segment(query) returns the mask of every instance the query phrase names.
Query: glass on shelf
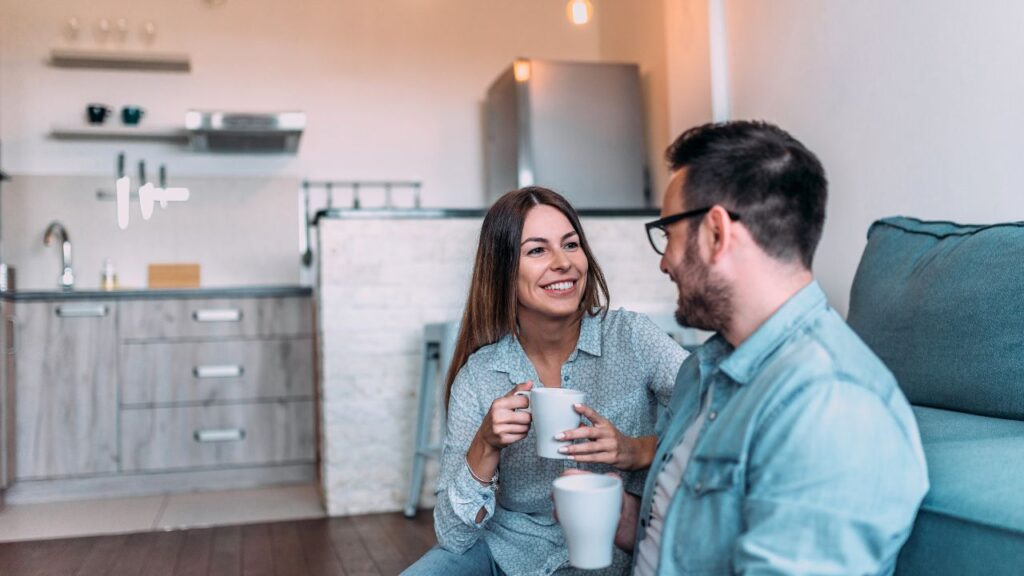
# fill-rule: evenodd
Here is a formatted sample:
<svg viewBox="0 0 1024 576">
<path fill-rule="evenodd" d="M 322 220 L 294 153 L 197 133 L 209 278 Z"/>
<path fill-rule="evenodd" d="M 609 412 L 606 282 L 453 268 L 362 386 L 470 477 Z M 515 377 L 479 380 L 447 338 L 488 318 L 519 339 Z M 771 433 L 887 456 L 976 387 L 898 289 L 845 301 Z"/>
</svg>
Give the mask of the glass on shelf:
<svg viewBox="0 0 1024 576">
<path fill-rule="evenodd" d="M 93 31 L 94 39 L 99 46 L 106 46 L 110 38 L 112 28 L 110 20 L 106 18 L 102 18 L 97 21 Z"/>
<path fill-rule="evenodd" d="M 153 45 L 156 39 L 157 31 L 157 27 L 154 21 L 148 20 L 142 23 L 140 27 L 140 37 L 144 45 L 148 47 Z"/>
<path fill-rule="evenodd" d="M 124 18 L 118 18 L 115 22 L 113 28 L 113 36 L 116 44 L 121 47 L 125 45 L 128 39 L 129 31 L 128 21 Z"/>
<path fill-rule="evenodd" d="M 77 42 L 81 34 L 81 22 L 79 18 L 73 15 L 67 19 L 62 31 L 62 36 L 68 44 L 73 44 Z"/>
</svg>

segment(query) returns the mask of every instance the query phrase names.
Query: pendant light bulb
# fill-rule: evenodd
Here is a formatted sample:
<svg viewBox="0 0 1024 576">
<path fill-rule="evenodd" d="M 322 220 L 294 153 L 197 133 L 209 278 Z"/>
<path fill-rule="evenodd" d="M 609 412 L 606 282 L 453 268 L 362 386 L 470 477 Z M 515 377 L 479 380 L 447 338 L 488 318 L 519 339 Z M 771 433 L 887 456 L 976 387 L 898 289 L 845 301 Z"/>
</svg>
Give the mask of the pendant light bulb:
<svg viewBox="0 0 1024 576">
<path fill-rule="evenodd" d="M 568 19 L 575 25 L 583 25 L 589 22 L 593 14 L 593 6 L 591 0 L 570 0 L 567 5 L 566 10 Z"/>
<path fill-rule="evenodd" d="M 520 58 L 516 60 L 513 65 L 513 69 L 514 77 L 517 82 L 522 83 L 529 81 L 531 74 L 531 64 L 529 60 Z"/>
</svg>

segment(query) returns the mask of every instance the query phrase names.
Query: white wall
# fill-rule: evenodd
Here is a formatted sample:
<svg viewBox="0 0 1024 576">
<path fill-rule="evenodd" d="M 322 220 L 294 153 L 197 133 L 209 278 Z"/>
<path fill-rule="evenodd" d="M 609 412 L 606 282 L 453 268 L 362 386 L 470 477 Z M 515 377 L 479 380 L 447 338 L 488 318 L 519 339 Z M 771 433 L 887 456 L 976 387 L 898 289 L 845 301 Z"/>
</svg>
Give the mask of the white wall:
<svg viewBox="0 0 1024 576">
<path fill-rule="evenodd" d="M 601 12 L 599 47 L 603 60 L 635 62 L 640 65 L 646 117 L 648 159 L 652 177 L 652 190 L 656 205 L 660 204 L 669 177 L 664 160 L 665 148 L 686 128 L 711 121 L 711 107 L 707 0 L 605 0 L 596 7 Z"/>
<path fill-rule="evenodd" d="M 153 0 L 0 0 L 0 135 L 5 169 L 16 174 L 110 174 L 117 150 L 165 163 L 178 175 L 281 175 L 362 179 L 422 179 L 424 203 L 429 206 L 480 206 L 483 201 L 481 105 L 487 86 L 516 56 L 577 60 L 599 60 L 598 28 L 601 10 L 592 25 L 575 28 L 565 17 L 564 2 L 553 0 L 370 0 L 229 0 L 217 7 L 200 0 L 173 2 Z M 55 141 L 46 137 L 52 123 L 80 123 L 86 103 L 96 101 L 114 105 L 137 104 L 147 108 L 146 124 L 181 124 L 186 108 L 299 109 L 307 112 L 309 125 L 297 157 L 201 156 L 170 145 Z M 50 46 L 62 45 L 61 28 L 72 14 L 91 27 L 100 17 L 128 19 L 133 31 L 147 18 L 156 21 L 159 30 L 155 50 L 185 51 L 191 54 L 193 71 L 188 74 L 59 69 L 45 64 Z M 91 31 L 86 29 L 76 45 L 95 47 Z"/>
<path fill-rule="evenodd" d="M 604 59 L 611 61 L 634 62 L 640 66 L 642 96 L 644 100 L 648 164 L 651 176 L 652 198 L 658 200 L 667 183 L 667 174 L 663 167 L 662 159 L 664 150 L 668 143 L 668 107 L 666 30 L 664 24 L 667 1 L 663 0 L 645 0 L 638 2 L 626 2 L 612 0 L 599 3 L 597 7 L 601 14 L 599 41 L 600 51 Z"/>
<path fill-rule="evenodd" d="M 664 21 L 667 67 L 668 133 L 666 146 L 687 128 L 708 122 L 712 119 L 711 98 L 708 8 L 708 0 L 666 0 Z M 659 167 L 664 168 L 663 157 L 659 157 Z"/>
<path fill-rule="evenodd" d="M 845 313 L 852 279 L 865 243 L 866 230 L 873 219 L 894 214 L 977 223 L 1024 219 L 1024 164 L 1021 160 L 1020 128 L 1024 123 L 1024 76 L 1018 72 L 1024 41 L 1020 25 L 1024 18 L 1024 4 L 1015 1 L 909 0 L 894 2 L 887 0 L 729 0 L 726 5 L 733 118 L 760 118 L 780 124 L 819 155 L 829 173 L 831 194 L 825 232 L 814 269 L 834 305 Z"/>
</svg>

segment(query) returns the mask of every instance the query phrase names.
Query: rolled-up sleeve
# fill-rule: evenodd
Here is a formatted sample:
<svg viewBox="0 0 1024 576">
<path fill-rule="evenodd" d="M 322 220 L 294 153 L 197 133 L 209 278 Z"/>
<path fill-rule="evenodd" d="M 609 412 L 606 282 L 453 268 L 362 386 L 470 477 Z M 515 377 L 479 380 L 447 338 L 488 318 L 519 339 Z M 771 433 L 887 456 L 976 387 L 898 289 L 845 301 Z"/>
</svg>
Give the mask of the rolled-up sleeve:
<svg viewBox="0 0 1024 576">
<path fill-rule="evenodd" d="M 741 574 L 851 574 L 891 572 L 900 544 L 905 540 L 927 487 L 926 465 L 915 449 L 913 434 L 903 428 L 879 396 L 863 387 L 840 380 L 832 382 L 816 382 L 801 388 L 764 419 L 752 445 L 747 478 L 748 492 L 743 511 L 744 530 L 735 548 L 734 567 Z"/>
<path fill-rule="evenodd" d="M 449 551 L 461 554 L 470 548 L 477 540 L 484 526 L 493 515 L 495 507 L 495 489 L 491 487 L 482 485 L 472 477 L 466 462 L 466 454 L 491 401 L 485 402 L 474 394 L 472 369 L 468 365 L 460 371 L 453 384 L 448 414 L 446 438 L 443 449 L 436 507 L 434 513 L 436 535 L 439 545 Z M 481 522 L 477 523 L 476 519 L 482 507 L 487 512 Z"/>
</svg>

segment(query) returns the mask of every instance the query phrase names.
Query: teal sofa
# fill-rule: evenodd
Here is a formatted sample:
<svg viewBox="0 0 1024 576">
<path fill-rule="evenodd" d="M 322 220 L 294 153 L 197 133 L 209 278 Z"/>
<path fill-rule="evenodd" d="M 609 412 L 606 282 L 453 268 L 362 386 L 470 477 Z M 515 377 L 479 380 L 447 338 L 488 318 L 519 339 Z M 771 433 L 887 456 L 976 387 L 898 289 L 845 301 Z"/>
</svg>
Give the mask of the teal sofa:
<svg viewBox="0 0 1024 576">
<path fill-rule="evenodd" d="M 896 567 L 899 575 L 1024 575 L 1024 222 L 977 226 L 894 217 L 874 222 L 868 233 L 868 242 L 853 283 L 848 322 L 892 370 L 915 410 L 927 459 L 931 486 Z"/>
</svg>

